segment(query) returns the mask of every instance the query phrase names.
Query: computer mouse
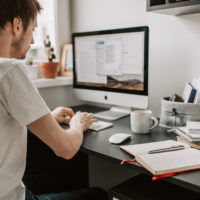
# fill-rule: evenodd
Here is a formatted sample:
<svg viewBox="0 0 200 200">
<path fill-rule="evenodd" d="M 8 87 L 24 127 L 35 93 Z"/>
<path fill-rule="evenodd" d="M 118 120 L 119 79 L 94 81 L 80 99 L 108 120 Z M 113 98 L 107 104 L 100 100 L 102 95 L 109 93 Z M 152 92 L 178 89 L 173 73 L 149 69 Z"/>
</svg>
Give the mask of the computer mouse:
<svg viewBox="0 0 200 200">
<path fill-rule="evenodd" d="M 126 133 L 117 133 L 113 135 L 109 138 L 109 142 L 113 144 L 119 144 L 125 141 L 126 140 L 131 138 L 131 135 Z"/>
</svg>

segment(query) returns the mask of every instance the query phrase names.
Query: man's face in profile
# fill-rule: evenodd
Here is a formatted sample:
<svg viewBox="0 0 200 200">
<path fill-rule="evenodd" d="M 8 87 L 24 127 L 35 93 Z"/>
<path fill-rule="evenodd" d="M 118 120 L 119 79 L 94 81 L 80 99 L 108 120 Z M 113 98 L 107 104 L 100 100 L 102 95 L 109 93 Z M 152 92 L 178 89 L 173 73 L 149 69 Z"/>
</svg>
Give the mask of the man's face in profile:
<svg viewBox="0 0 200 200">
<path fill-rule="evenodd" d="M 13 42 L 11 48 L 11 57 L 19 59 L 24 59 L 26 56 L 26 54 L 30 48 L 30 45 L 33 44 L 34 44 L 33 36 L 33 32 L 35 28 L 37 25 L 37 18 L 36 16 L 34 20 L 30 20 L 29 24 L 27 28 L 27 29 L 22 31 L 21 35 L 18 40 Z"/>
</svg>

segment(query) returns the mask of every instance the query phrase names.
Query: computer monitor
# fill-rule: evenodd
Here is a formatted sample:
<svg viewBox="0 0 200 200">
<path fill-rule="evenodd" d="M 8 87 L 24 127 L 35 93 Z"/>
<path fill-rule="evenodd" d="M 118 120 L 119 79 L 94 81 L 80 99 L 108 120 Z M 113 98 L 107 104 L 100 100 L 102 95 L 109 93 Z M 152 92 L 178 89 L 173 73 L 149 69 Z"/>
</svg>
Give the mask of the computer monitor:
<svg viewBox="0 0 200 200">
<path fill-rule="evenodd" d="M 95 116 L 106 119 L 115 119 L 123 116 L 130 112 L 130 108 L 147 109 L 148 105 L 148 54 L 149 30 L 147 26 L 143 26 L 141 27 L 136 27 L 101 31 L 74 33 L 72 34 L 73 52 L 73 68 L 74 72 L 73 85 L 76 96 L 82 100 L 107 104 L 114 106 L 119 106 L 120 108 L 112 107 L 110 111 L 118 111 L 116 118 L 112 117 L 113 113 L 112 112 L 101 113 L 95 114 Z M 128 108 L 129 108 L 128 112 L 121 108 Z M 110 117 L 110 113 L 112 113 Z"/>
</svg>

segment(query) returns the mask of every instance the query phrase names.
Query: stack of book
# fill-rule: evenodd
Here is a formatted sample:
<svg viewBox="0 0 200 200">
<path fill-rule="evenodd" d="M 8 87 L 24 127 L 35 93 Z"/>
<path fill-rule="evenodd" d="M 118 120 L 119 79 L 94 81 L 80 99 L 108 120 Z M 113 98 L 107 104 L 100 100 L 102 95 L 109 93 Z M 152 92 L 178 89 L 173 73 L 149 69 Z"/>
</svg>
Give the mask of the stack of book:
<svg viewBox="0 0 200 200">
<path fill-rule="evenodd" d="M 185 127 L 180 127 L 176 128 L 176 133 L 183 139 L 189 142 L 196 143 L 200 143 L 200 122 L 190 121 L 187 122 Z M 182 139 L 178 138 L 180 142 L 180 140 Z"/>
</svg>

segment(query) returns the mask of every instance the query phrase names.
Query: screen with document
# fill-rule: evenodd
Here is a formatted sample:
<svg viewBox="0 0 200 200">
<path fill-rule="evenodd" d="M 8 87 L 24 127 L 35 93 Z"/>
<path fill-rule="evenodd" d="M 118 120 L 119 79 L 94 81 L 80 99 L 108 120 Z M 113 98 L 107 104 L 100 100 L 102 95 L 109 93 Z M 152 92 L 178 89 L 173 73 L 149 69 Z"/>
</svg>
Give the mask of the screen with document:
<svg viewBox="0 0 200 200">
<path fill-rule="evenodd" d="M 82 87 L 86 87 L 98 89 L 113 90 L 118 90 L 126 92 L 134 92 L 144 94 L 147 90 L 147 47 L 147 41 L 145 41 L 145 35 L 147 27 L 137 27 L 135 28 L 131 28 L 114 30 L 102 31 L 86 33 L 79 33 L 73 34 L 74 52 L 75 85 Z"/>
<path fill-rule="evenodd" d="M 83 89 L 91 90 L 109 92 L 134 94 L 138 96 L 148 96 L 148 39 L 149 29 L 145 26 L 137 27 L 99 31 L 75 33 L 72 34 L 73 52 L 74 83 L 74 88 Z M 83 94 L 81 98 L 85 98 Z"/>
</svg>

